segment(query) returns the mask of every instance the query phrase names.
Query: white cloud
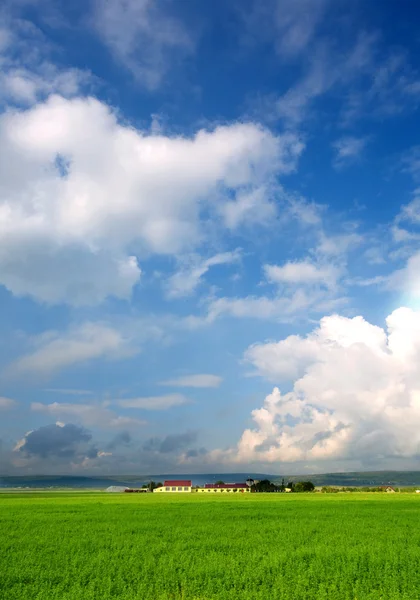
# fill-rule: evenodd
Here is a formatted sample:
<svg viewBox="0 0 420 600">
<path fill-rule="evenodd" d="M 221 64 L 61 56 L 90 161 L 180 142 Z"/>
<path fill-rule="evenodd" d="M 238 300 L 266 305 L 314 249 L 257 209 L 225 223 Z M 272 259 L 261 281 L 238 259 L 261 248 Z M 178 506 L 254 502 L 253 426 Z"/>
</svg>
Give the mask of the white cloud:
<svg viewBox="0 0 420 600">
<path fill-rule="evenodd" d="M 329 291 L 320 289 L 306 289 L 300 287 L 281 294 L 277 294 L 273 296 L 247 296 L 242 298 L 234 297 L 223 297 L 210 301 L 205 322 L 209 323 L 224 315 L 228 315 L 238 318 L 269 319 L 281 322 L 291 322 L 300 316 L 308 319 L 308 314 L 317 314 L 332 311 L 347 301 L 346 297 L 337 297 Z"/>
<path fill-rule="evenodd" d="M 293 3 L 288 0 L 277 0 L 276 4 L 275 23 L 278 33 L 276 41 L 276 46 L 278 51 L 282 57 L 293 57 L 300 54 L 307 49 L 323 16 L 327 6 L 328 0 L 295 0 Z"/>
<path fill-rule="evenodd" d="M 184 396 L 185 395 L 175 393 L 161 396 L 143 397 L 119 400 L 118 402 L 119 406 L 126 408 L 149 410 L 166 410 L 173 407 L 183 405 L 189 403 L 189 399 Z"/>
<path fill-rule="evenodd" d="M 311 53 L 309 65 L 306 74 L 282 96 L 275 103 L 274 110 L 277 116 L 293 127 L 306 118 L 312 103 L 320 96 L 330 91 L 333 87 L 348 84 L 371 68 L 372 62 L 372 49 L 376 40 L 375 36 L 360 34 L 352 49 L 342 54 L 321 44 Z"/>
<path fill-rule="evenodd" d="M 121 332 L 108 326 L 95 323 L 87 322 L 62 333 L 53 330 L 33 339 L 32 343 L 35 348 L 32 352 L 20 358 L 9 367 L 9 372 L 15 375 L 23 373 L 29 373 L 48 376 L 60 370 L 96 359 L 116 360 L 132 355 L 136 351 L 129 338 L 124 336 Z"/>
<path fill-rule="evenodd" d="M 307 319 L 310 314 L 321 314 L 335 309 L 348 301 L 346 297 L 340 295 L 340 280 L 345 270 L 344 265 L 337 262 L 337 264 L 316 262 L 311 259 L 306 259 L 301 261 L 289 262 L 281 266 L 275 265 L 263 265 L 263 271 L 268 282 L 277 285 L 274 294 L 266 295 L 251 295 L 243 297 L 223 297 L 210 300 L 207 307 L 207 315 L 201 324 L 213 322 L 217 318 L 226 315 L 242 318 L 270 319 L 282 322 L 290 322 L 301 316 Z"/>
<path fill-rule="evenodd" d="M 6 409 L 10 409 L 16 406 L 17 404 L 18 403 L 14 400 L 6 397 L 1 397 L 0 395 L 0 410 Z"/>
<path fill-rule="evenodd" d="M 287 199 L 288 204 L 287 209 L 287 213 L 302 225 L 307 226 L 317 226 L 321 224 L 321 212 L 326 207 L 312 202 L 308 202 L 302 198 L 297 198 L 290 196 Z"/>
<path fill-rule="evenodd" d="M 405 111 L 416 109 L 420 92 L 420 84 L 418 72 L 411 66 L 407 52 L 393 49 L 389 51 L 380 47 L 376 43 L 376 47 L 372 47 L 371 63 L 364 86 L 357 87 L 348 93 L 343 113 L 344 121 L 348 122 L 367 114 L 382 118 L 400 114 Z"/>
<path fill-rule="evenodd" d="M 414 193 L 414 199 L 407 204 L 402 206 L 400 212 L 397 216 L 395 220 L 397 224 L 401 222 L 407 222 L 413 224 L 420 224 L 420 189 L 416 189 Z M 420 163 L 419 165 L 419 173 L 420 171 Z"/>
<path fill-rule="evenodd" d="M 329 257 L 330 261 L 332 257 L 339 257 L 345 255 L 350 251 L 361 245 L 364 241 L 363 236 L 357 233 L 349 233 L 334 235 L 327 235 L 323 232 L 320 232 L 319 242 L 316 248 L 316 254 L 321 256 L 325 259 Z"/>
<path fill-rule="evenodd" d="M 194 50 L 194 40 L 192 34 L 184 26 L 180 20 L 170 16 L 160 0 L 96 0 L 93 21 L 94 27 L 117 60 L 133 73 L 137 80 L 145 87 L 153 90 L 159 86 L 164 78 L 171 70 L 178 60 L 184 58 Z"/>
<path fill-rule="evenodd" d="M 373 344 L 386 342 L 386 336 L 382 329 L 370 325 L 360 317 L 350 319 L 335 315 L 321 319 L 319 328 L 304 338 L 297 336 L 291 336 L 281 341 L 253 345 L 245 352 L 245 359 L 256 367 L 258 373 L 271 380 L 294 379 L 301 377 L 308 366 L 319 360 L 322 352 L 327 352 L 330 347 L 334 349 L 336 343 L 346 348 L 351 346 L 358 339 L 371 339 Z"/>
<path fill-rule="evenodd" d="M 420 177 L 420 146 L 415 146 L 410 148 L 408 152 L 406 152 L 402 159 L 403 171 L 408 173 L 412 176 L 415 181 L 418 181 Z M 420 190 L 416 190 L 416 196 L 418 196 Z M 418 198 L 416 204 L 418 207 Z"/>
<path fill-rule="evenodd" d="M 295 59 L 308 49 L 322 20 L 323 16 L 328 5 L 328 0 L 295 0 L 291 2 L 287 0 L 267 0 L 263 2 L 256 1 L 244 4 L 240 13 L 244 22 L 246 33 L 244 42 L 259 41 L 271 41 L 280 57 L 285 60 Z"/>
<path fill-rule="evenodd" d="M 381 46 L 381 38 L 378 34 L 361 31 L 353 45 L 345 50 L 341 39 L 319 38 L 315 41 L 311 52 L 307 52 L 308 59 L 304 75 L 279 98 L 268 98 L 263 110 L 272 117 L 283 119 L 287 125 L 294 127 L 307 118 L 316 100 L 325 94 L 333 92 L 345 93 L 341 118 L 345 125 L 364 115 L 369 114 L 383 117 L 398 114 L 408 109 L 416 109 L 420 92 L 418 73 L 411 67 L 407 56 L 400 52 L 389 52 Z M 341 150 L 354 153 L 361 150 L 360 144 L 356 149 L 349 138 Z M 340 163 L 344 160 L 348 161 L 350 155 L 346 154 L 345 159 L 340 159 Z"/>
<path fill-rule="evenodd" d="M 346 136 L 337 140 L 333 143 L 333 147 L 336 152 L 335 162 L 335 166 L 339 168 L 356 160 L 360 157 L 364 150 L 368 141 L 366 137 L 360 138 L 352 136 Z"/>
<path fill-rule="evenodd" d="M 29 110 L 8 112 L 0 117 L 0 280 L 15 295 L 29 295 L 50 303 L 64 302 L 77 305 L 98 303 L 109 295 L 128 298 L 141 273 L 135 255 L 184 253 L 191 250 L 205 238 L 200 219 L 202 210 L 219 213 L 223 205 L 244 192 L 251 193 L 273 177 L 289 171 L 298 159 L 295 136 L 276 137 L 253 122 L 218 127 L 212 131 L 200 131 L 190 138 L 146 133 L 118 123 L 116 116 L 107 106 L 91 98 L 68 100 L 55 96 Z"/>
<path fill-rule="evenodd" d="M 125 416 L 118 415 L 113 411 L 108 408 L 108 403 L 94 404 L 86 404 L 60 403 L 56 402 L 49 404 L 35 402 L 31 404 L 31 411 L 45 414 L 61 420 L 57 424 L 69 419 L 88 427 L 116 428 L 120 427 L 125 428 L 135 427 L 145 425 L 146 421 Z"/>
<path fill-rule="evenodd" d="M 202 277 L 208 272 L 210 268 L 214 266 L 231 264 L 239 261 L 241 257 L 241 251 L 238 249 L 231 252 L 220 253 L 208 259 L 203 260 L 198 257 L 189 257 L 188 262 L 193 264 L 186 265 L 167 280 L 167 293 L 170 298 L 187 296 L 193 293 L 199 284 Z"/>
<path fill-rule="evenodd" d="M 8 100 L 12 100 L 19 104 L 25 104 L 32 105 L 40 98 L 45 97 L 53 93 L 57 93 L 66 97 L 71 97 L 80 93 L 82 86 L 88 82 L 90 75 L 77 69 L 71 69 L 63 71 L 58 70 L 55 66 L 49 63 L 44 63 L 43 67 L 38 69 L 38 73 L 34 73 L 33 71 L 22 67 L 11 68 L 0 74 L 1 95 Z"/>
<path fill-rule="evenodd" d="M 403 458 L 417 456 L 420 450 L 420 377 L 418 367 L 420 356 L 420 312 L 401 307 L 388 317 L 386 330 L 368 323 L 361 317 L 350 319 L 336 315 L 322 318 L 319 327 L 305 338 L 292 336 L 277 343 L 260 344 L 250 348 L 245 355 L 263 376 L 272 380 L 294 379 L 293 390 L 283 395 L 277 387 L 265 399 L 262 407 L 251 412 L 255 427 L 245 430 L 237 446 L 226 451 L 219 450 L 209 453 L 208 460 L 220 460 L 225 463 L 286 462 L 314 460 L 357 459 L 361 461 L 377 461 L 394 457 Z"/>
<path fill-rule="evenodd" d="M 23 19 L 8 17 L 2 12 L 4 26 L 0 31 L 0 100 L 13 102 L 24 105 L 30 105 L 54 92 L 66 97 L 71 97 L 80 93 L 83 88 L 92 83 L 93 78 L 89 72 L 74 68 L 60 68 L 52 62 L 50 57 L 53 46 L 47 40 L 42 31 L 31 22 Z"/>
<path fill-rule="evenodd" d="M 319 265 L 307 260 L 302 261 L 288 262 L 281 266 L 275 265 L 264 265 L 264 270 L 266 277 L 271 283 L 282 284 L 311 285 L 317 284 L 324 285 L 329 288 L 335 287 L 337 280 L 341 273 L 339 268 L 331 264 L 325 265 Z"/>
<path fill-rule="evenodd" d="M 268 224 L 271 220 L 277 216 L 277 209 L 275 203 L 270 200 L 270 195 L 265 187 L 261 187 L 250 191 L 245 191 L 238 194 L 236 200 L 229 201 L 220 207 L 220 213 L 227 228 L 233 230 L 242 225 L 258 223 L 262 225 Z"/>
<path fill-rule="evenodd" d="M 205 388 L 214 388 L 219 387 L 222 381 L 222 377 L 210 374 L 195 374 L 193 375 L 182 376 L 178 378 L 162 382 L 161 381 L 161 385 L 180 387 Z"/>
<path fill-rule="evenodd" d="M 388 278 L 387 283 L 388 288 L 400 291 L 405 294 L 410 300 L 415 302 L 420 299 L 420 251 L 418 251 L 408 258 L 405 266 L 391 274 Z"/>
</svg>

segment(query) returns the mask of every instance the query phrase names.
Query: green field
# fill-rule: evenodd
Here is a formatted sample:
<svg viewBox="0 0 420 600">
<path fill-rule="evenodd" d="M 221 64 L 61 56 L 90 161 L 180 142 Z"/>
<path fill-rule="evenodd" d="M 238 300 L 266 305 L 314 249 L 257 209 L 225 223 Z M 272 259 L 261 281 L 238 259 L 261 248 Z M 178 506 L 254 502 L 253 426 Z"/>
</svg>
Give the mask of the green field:
<svg viewBox="0 0 420 600">
<path fill-rule="evenodd" d="M 377 600 L 382 599 L 417 600 L 420 596 L 420 496 L 404 494 L 355 494 L 313 495 L 260 494 L 210 497 L 89 493 L 0 493 L 0 598 L 6 600 L 107 600 L 112 598 L 164 600 L 169 599 L 274 599 Z"/>
</svg>

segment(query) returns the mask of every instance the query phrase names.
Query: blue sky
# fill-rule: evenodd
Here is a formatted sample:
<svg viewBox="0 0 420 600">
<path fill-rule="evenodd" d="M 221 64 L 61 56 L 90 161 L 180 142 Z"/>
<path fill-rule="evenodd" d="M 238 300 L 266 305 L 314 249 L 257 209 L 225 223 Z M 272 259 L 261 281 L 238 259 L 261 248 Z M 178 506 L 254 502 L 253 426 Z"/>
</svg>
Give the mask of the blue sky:
<svg viewBox="0 0 420 600">
<path fill-rule="evenodd" d="M 2 2 L 0 38 L 0 473 L 119 473 L 253 471 L 284 473 L 417 467 L 420 454 L 420 229 L 420 146 L 418 138 L 420 91 L 418 8 L 415 3 L 308 0 L 229 1 L 115 0 L 63 3 L 46 0 Z"/>
</svg>

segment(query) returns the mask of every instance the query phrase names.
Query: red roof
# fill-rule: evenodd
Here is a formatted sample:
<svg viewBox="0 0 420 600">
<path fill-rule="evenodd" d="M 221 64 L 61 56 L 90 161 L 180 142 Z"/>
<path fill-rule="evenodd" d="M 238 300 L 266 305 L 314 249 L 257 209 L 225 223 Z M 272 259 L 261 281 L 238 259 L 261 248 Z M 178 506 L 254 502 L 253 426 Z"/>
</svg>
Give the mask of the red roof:
<svg viewBox="0 0 420 600">
<path fill-rule="evenodd" d="M 192 485 L 192 481 L 190 480 L 165 480 L 164 483 L 164 487 L 191 487 Z"/>
<path fill-rule="evenodd" d="M 222 489 L 244 489 L 248 487 L 248 485 L 244 483 L 228 483 L 226 484 L 205 484 L 205 488 L 208 489 L 215 489 L 213 488 Z"/>
</svg>

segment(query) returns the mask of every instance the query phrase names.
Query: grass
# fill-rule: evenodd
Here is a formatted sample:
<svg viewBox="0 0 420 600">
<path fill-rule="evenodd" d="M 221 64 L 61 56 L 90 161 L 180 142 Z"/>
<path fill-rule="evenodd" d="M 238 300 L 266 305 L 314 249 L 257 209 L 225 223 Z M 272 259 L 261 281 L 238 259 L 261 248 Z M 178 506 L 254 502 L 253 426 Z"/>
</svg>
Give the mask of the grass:
<svg viewBox="0 0 420 600">
<path fill-rule="evenodd" d="M 257 599 L 320 600 L 415 600 L 420 597 L 420 498 L 414 495 L 363 494 L 305 495 L 255 494 L 247 496 L 134 495 L 95 493 L 0 493 L 0 599 L 5 600 L 107 600 L 113 598 L 163 600 Z"/>
</svg>

